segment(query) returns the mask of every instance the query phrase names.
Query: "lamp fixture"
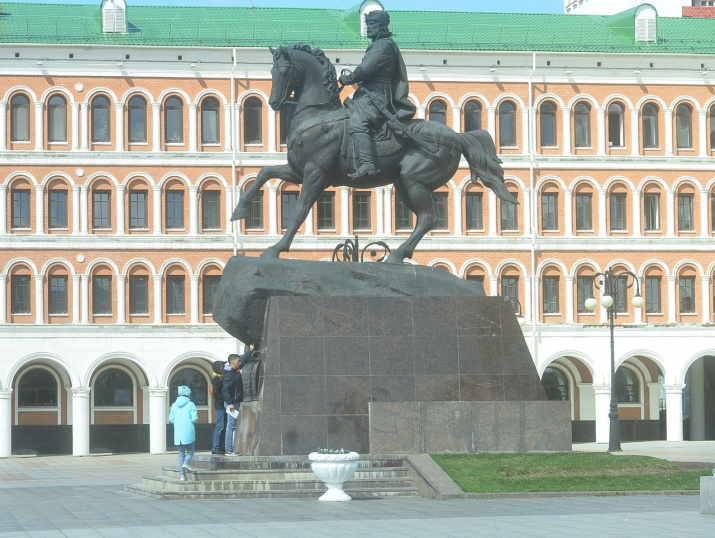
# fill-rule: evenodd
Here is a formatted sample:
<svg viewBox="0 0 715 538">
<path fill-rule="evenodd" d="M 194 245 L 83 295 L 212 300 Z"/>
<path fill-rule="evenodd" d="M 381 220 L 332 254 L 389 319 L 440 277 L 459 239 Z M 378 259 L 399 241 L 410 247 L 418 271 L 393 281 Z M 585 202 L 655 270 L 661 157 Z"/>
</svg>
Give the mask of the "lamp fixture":
<svg viewBox="0 0 715 538">
<path fill-rule="evenodd" d="M 119 67 L 122 67 L 124 64 L 124 62 L 120 61 L 115 64 Z"/>
<path fill-rule="evenodd" d="M 495 67 L 494 65 L 490 67 L 489 71 L 491 72 L 495 72 L 496 70 L 496 65 Z"/>
<path fill-rule="evenodd" d="M 424 65 L 422 64 L 420 64 L 419 69 L 422 72 L 426 71 L 426 69 Z"/>
<path fill-rule="evenodd" d="M 37 65 L 39 66 L 43 65 L 43 61 L 42 60 L 38 60 L 40 61 L 37 61 Z"/>
<path fill-rule="evenodd" d="M 635 68 L 633 72 L 633 73 L 637 75 L 641 72 L 639 68 Z"/>
<path fill-rule="evenodd" d="M 567 67 L 566 70 L 566 75 L 570 75 L 572 74 L 572 70 L 571 69 Z"/>
<path fill-rule="evenodd" d="M 191 63 L 190 66 L 192 68 L 196 68 L 197 64 L 195 63 Z"/>
</svg>

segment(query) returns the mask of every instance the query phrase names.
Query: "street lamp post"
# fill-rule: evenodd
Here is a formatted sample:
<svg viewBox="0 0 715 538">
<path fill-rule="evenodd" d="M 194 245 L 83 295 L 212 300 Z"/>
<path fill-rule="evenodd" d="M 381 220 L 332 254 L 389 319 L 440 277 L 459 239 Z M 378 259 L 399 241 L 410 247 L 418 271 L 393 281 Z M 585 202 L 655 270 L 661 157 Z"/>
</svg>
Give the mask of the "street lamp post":
<svg viewBox="0 0 715 538">
<path fill-rule="evenodd" d="M 615 383 L 614 321 L 617 316 L 616 303 L 614 306 L 614 298 L 619 292 L 617 282 L 623 282 L 621 293 L 626 293 L 627 289 L 635 285 L 636 291 L 631 303 L 636 308 L 642 308 L 644 300 L 640 292 L 640 287 L 637 276 L 632 272 L 628 271 L 614 272 L 609 268 L 604 272 L 596 273 L 593 277 L 593 287 L 599 290 L 601 294 L 600 304 L 607 309 L 609 321 L 610 335 L 610 377 L 611 393 L 609 417 L 610 421 L 609 443 L 608 452 L 614 452 L 621 451 L 616 388 Z M 585 300 L 585 307 L 592 311 L 597 307 L 598 301 L 592 296 Z"/>
</svg>

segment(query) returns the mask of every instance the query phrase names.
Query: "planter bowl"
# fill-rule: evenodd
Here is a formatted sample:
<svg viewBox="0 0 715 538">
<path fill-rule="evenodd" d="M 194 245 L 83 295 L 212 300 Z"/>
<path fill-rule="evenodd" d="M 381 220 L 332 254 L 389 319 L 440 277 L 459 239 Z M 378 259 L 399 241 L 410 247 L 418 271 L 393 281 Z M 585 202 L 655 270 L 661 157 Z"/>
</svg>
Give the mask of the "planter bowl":
<svg viewBox="0 0 715 538">
<path fill-rule="evenodd" d="M 343 482 L 349 479 L 354 473 L 357 467 L 357 461 L 360 456 L 357 452 L 351 452 L 344 454 L 322 454 L 317 452 L 313 452 L 308 456 L 311 463 L 311 469 L 318 478 L 325 483 L 328 489 L 325 494 L 320 497 L 319 501 L 348 501 L 352 498 L 344 492 L 342 486 Z"/>
</svg>

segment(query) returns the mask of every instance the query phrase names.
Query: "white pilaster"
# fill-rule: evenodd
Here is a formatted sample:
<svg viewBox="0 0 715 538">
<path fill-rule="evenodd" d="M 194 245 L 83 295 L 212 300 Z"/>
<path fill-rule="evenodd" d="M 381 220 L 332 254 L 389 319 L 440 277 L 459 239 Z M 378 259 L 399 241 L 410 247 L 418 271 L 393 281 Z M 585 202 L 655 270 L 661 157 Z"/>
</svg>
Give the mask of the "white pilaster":
<svg viewBox="0 0 715 538">
<path fill-rule="evenodd" d="M 683 417 L 682 396 L 685 385 L 664 385 L 664 389 L 666 394 L 666 441 L 673 442 L 683 441 Z"/>
<path fill-rule="evenodd" d="M 673 110 L 670 108 L 665 108 L 664 111 L 665 140 L 665 156 L 673 156 Z"/>
<path fill-rule="evenodd" d="M 160 111 L 161 103 L 151 103 L 152 115 L 152 151 L 157 152 L 161 151 L 161 142 Z"/>
<path fill-rule="evenodd" d="M 489 224 L 488 235 L 495 237 L 498 235 L 498 224 L 497 226 L 498 219 L 497 198 L 493 191 L 487 190 L 487 195 L 489 211 Z"/>
<path fill-rule="evenodd" d="M 44 184 L 39 184 L 34 186 L 36 190 L 35 197 L 35 234 L 44 234 Z"/>
<path fill-rule="evenodd" d="M 115 205 L 117 218 L 116 217 L 117 227 L 117 235 L 123 235 L 126 233 L 125 212 L 125 185 L 119 184 L 116 187 L 116 201 Z"/>
<path fill-rule="evenodd" d="M 566 311 L 566 324 L 574 324 L 574 298 L 573 281 L 574 277 L 571 275 L 565 275 L 565 281 L 566 289 L 565 287 Z"/>
<path fill-rule="evenodd" d="M 38 275 L 34 275 L 35 291 L 35 324 L 44 324 L 44 275 L 40 274 Z"/>
<path fill-rule="evenodd" d="M 162 275 L 153 275 L 154 318 L 153 323 L 156 324 L 162 324 Z"/>
<path fill-rule="evenodd" d="M 523 107 L 521 116 L 522 122 L 522 154 L 527 155 L 530 153 L 531 139 L 529 130 L 530 126 L 530 120 L 532 112 L 532 107 Z"/>
<path fill-rule="evenodd" d="M 278 235 L 278 226 L 277 203 L 277 186 L 273 185 L 266 185 L 268 196 L 269 227 L 269 236 L 274 236 Z"/>
<path fill-rule="evenodd" d="M 375 188 L 376 202 L 376 221 L 377 225 L 376 234 L 379 235 L 383 235 L 385 227 L 384 214 L 384 187 Z"/>
<path fill-rule="evenodd" d="M 597 113 L 597 155 L 602 156 L 606 154 L 606 140 L 605 117 L 605 109 L 600 107 L 596 109 Z"/>
<path fill-rule="evenodd" d="M 345 186 L 339 186 L 340 198 L 341 216 L 340 229 L 340 233 L 342 236 L 346 236 L 350 233 L 349 220 L 350 213 L 349 212 L 349 187 Z"/>
<path fill-rule="evenodd" d="M 574 224 L 573 219 L 573 190 L 569 188 L 564 190 L 564 237 L 572 237 L 573 235 Z"/>
<path fill-rule="evenodd" d="M 607 237 L 607 196 L 606 189 L 600 188 L 598 190 L 598 206 L 597 210 L 598 218 L 598 227 L 599 225 L 598 234 L 599 237 Z"/>
<path fill-rule="evenodd" d="M 89 434 L 90 426 L 90 388 L 71 388 L 72 396 L 72 422 L 73 456 L 88 456 L 90 452 Z"/>
<path fill-rule="evenodd" d="M 487 106 L 487 130 L 493 139 L 496 140 L 496 107 L 492 106 Z"/>
<path fill-rule="evenodd" d="M 124 151 L 124 141 L 125 137 L 124 132 L 124 102 L 118 102 L 114 103 L 115 111 L 115 151 L 120 152 Z"/>
<path fill-rule="evenodd" d="M 199 193 L 197 185 L 191 185 L 189 188 L 189 235 L 194 236 L 198 234 L 199 211 L 198 210 L 198 199 Z"/>
<path fill-rule="evenodd" d="M 632 190 L 632 214 L 633 222 L 632 237 L 641 237 L 641 192 L 641 188 L 637 188 Z"/>
<path fill-rule="evenodd" d="M 425 109 L 426 109 L 424 105 L 417 105 L 416 110 L 416 117 L 419 119 L 425 119 Z"/>
<path fill-rule="evenodd" d="M 43 150 L 44 146 L 44 125 L 43 102 L 34 102 L 35 122 L 35 150 L 39 151 Z"/>
<path fill-rule="evenodd" d="M 6 197 L 7 189 L 7 184 L 1 184 L 0 187 L 0 234 L 7 234 L 7 195 Z"/>
<path fill-rule="evenodd" d="M 79 324 L 80 318 L 80 298 L 82 293 L 81 290 L 81 276 L 78 274 L 74 274 L 72 277 L 72 324 Z"/>
<path fill-rule="evenodd" d="M 89 275 L 80 275 L 81 281 L 81 315 L 80 324 L 88 324 L 89 310 Z"/>
<path fill-rule="evenodd" d="M 452 129 L 456 132 L 462 132 L 461 119 L 461 110 L 459 106 L 452 106 Z"/>
<path fill-rule="evenodd" d="M 122 274 L 116 275 L 117 283 L 117 323 L 122 324 L 126 323 L 126 296 L 125 281 L 126 277 Z"/>
<path fill-rule="evenodd" d="M 593 385 L 595 404 L 596 426 L 596 443 L 608 443 L 610 435 L 610 421 L 609 417 L 610 407 L 610 394 L 611 390 L 610 385 Z"/>
<path fill-rule="evenodd" d="M 488 290 L 485 290 L 486 293 L 488 291 L 489 296 L 499 296 L 498 287 L 498 275 L 492 274 L 488 276 L 489 281 L 488 284 Z"/>
<path fill-rule="evenodd" d="M 233 196 L 234 192 L 232 187 L 229 184 L 225 189 L 225 213 L 226 217 L 225 230 L 229 234 L 232 230 L 232 225 L 231 218 L 234 206 Z M 240 227 L 237 227 L 239 234 L 240 232 Z"/>
<path fill-rule="evenodd" d="M 11 406 L 12 400 L 12 389 L 0 389 L 0 458 L 7 458 L 11 456 L 12 420 Z"/>
<path fill-rule="evenodd" d="M 268 135 L 268 152 L 276 152 L 276 113 L 271 107 L 267 107 Z"/>
<path fill-rule="evenodd" d="M 703 189 L 699 190 L 700 198 L 699 196 L 700 216 L 700 237 L 705 238 L 710 237 L 710 228 L 708 220 L 709 213 L 708 210 L 708 202 L 710 197 L 708 191 Z"/>
<path fill-rule="evenodd" d="M 199 275 L 193 273 L 190 277 L 190 323 L 196 325 L 199 323 Z"/>
<path fill-rule="evenodd" d="M 567 156 L 572 155 L 572 151 L 571 132 L 571 109 L 568 107 L 562 107 L 563 127 L 562 131 L 563 145 L 563 155 Z"/>
<path fill-rule="evenodd" d="M 631 116 L 631 156 L 638 156 L 640 152 L 639 141 L 639 110 L 636 108 L 630 108 Z"/>
<path fill-rule="evenodd" d="M 666 237 L 675 237 L 675 212 L 674 208 L 675 198 L 673 189 L 666 189 Z"/>
<path fill-rule="evenodd" d="M 453 235 L 459 237 L 463 236 L 463 228 L 462 205 L 462 195 L 463 189 L 460 187 L 455 187 L 453 190 L 453 212 L 454 216 Z"/>
<path fill-rule="evenodd" d="M 162 454 L 166 452 L 166 435 L 167 413 L 167 398 L 168 388 L 149 388 L 150 424 L 150 454 Z"/>
<path fill-rule="evenodd" d="M 87 103 L 82 103 L 72 102 L 72 139 L 71 144 L 72 150 L 77 150 L 80 144 L 80 135 L 81 137 L 81 146 L 82 150 L 87 150 L 88 129 L 87 127 L 88 123 L 87 119 L 88 113 L 87 111 L 88 107 Z M 80 132 L 80 124 L 81 126 L 81 135 Z M 81 121 L 80 118 L 80 111 L 81 113 Z"/>
<path fill-rule="evenodd" d="M 198 147 L 197 120 L 197 105 L 194 103 L 188 103 L 189 117 L 189 151 L 196 152 Z"/>
<path fill-rule="evenodd" d="M 80 234 L 80 215 L 81 211 L 80 202 L 80 185 L 72 185 L 72 213 L 73 217 L 72 228 L 72 234 Z"/>
<path fill-rule="evenodd" d="M 224 148 L 226 151 L 230 151 L 232 147 L 231 143 L 232 139 L 231 118 L 231 105 L 224 105 Z"/>
<path fill-rule="evenodd" d="M 704 274 L 700 276 L 701 282 L 701 301 L 702 317 L 701 322 L 705 324 L 706 323 L 710 323 L 711 310 L 710 293 L 710 278 L 708 274 Z"/>
<path fill-rule="evenodd" d="M 7 105 L 6 101 L 0 99 L 0 125 L 6 126 L 7 124 L 6 114 L 7 110 L 6 105 Z M 7 149 L 7 144 L 6 129 L 0 129 L 0 151 L 3 151 Z"/>
<path fill-rule="evenodd" d="M 383 205 L 384 209 L 383 220 L 383 233 L 386 235 L 391 235 L 394 233 L 393 226 L 392 210 L 393 206 L 392 195 L 392 188 L 386 186 L 383 190 Z"/>
<path fill-rule="evenodd" d="M 80 233 L 84 235 L 88 234 L 88 189 L 86 185 L 80 185 L 80 219 L 81 231 Z"/>
<path fill-rule="evenodd" d="M 677 302 L 676 285 L 676 275 L 669 275 L 665 278 L 667 278 L 668 312 L 668 323 L 676 323 Z"/>
<path fill-rule="evenodd" d="M 315 234 L 314 228 L 314 224 L 315 204 L 309 210 L 304 223 L 304 231 L 303 236 L 314 236 Z"/>
<path fill-rule="evenodd" d="M 702 109 L 697 111 L 698 115 L 699 149 L 699 153 L 700 157 L 708 157 L 707 148 L 707 143 L 708 139 L 707 132 L 707 109 Z"/>
<path fill-rule="evenodd" d="M 161 222 L 162 212 L 161 207 L 162 209 L 161 200 L 162 194 L 160 185 L 154 185 L 152 187 L 153 221 L 153 235 L 160 235 L 162 232 Z"/>
<path fill-rule="evenodd" d="M 7 294 L 3 292 L 4 293 L 0 293 L 0 325 L 6 324 L 7 320 Z M 6 290 L 7 278 L 6 274 L 2 273 L 0 276 L 0 290 Z"/>
</svg>

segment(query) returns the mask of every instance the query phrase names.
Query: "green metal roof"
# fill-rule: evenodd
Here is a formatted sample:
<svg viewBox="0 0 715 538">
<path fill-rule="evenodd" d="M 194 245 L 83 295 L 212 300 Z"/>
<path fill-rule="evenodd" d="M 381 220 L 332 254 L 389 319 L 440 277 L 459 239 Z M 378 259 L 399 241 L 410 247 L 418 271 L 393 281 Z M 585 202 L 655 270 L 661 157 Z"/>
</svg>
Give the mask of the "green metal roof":
<svg viewBox="0 0 715 538">
<path fill-rule="evenodd" d="M 366 40 L 360 36 L 354 8 L 350 10 L 287 8 L 137 6 L 127 5 L 127 34 L 102 34 L 100 3 L 94 5 L 2 2 L 0 20 L 0 43 L 238 47 L 271 46 L 300 42 L 323 48 L 364 48 Z M 690 18 L 657 18 L 657 42 L 646 43 L 633 41 L 633 21 L 632 17 L 547 14 L 511 14 L 465 12 L 390 11 L 392 32 L 403 50 L 457 50 L 540 51 L 715 54 L 715 20 Z"/>
</svg>

